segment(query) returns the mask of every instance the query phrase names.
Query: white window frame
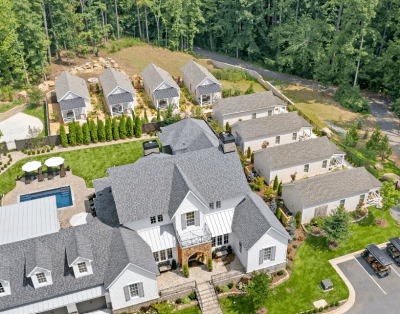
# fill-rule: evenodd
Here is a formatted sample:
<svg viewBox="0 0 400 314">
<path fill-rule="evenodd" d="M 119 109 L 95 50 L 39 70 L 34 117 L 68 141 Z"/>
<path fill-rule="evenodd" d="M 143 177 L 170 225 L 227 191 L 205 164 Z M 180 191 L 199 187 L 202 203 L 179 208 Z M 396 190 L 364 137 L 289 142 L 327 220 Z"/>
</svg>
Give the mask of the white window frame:
<svg viewBox="0 0 400 314">
<path fill-rule="evenodd" d="M 276 136 L 275 143 L 277 145 L 281 144 L 280 143 L 280 136 Z"/>
<path fill-rule="evenodd" d="M 271 260 L 272 251 L 272 247 L 267 248 L 263 249 L 263 261 L 266 261 Z"/>
<path fill-rule="evenodd" d="M 156 217 L 157 216 L 151 216 L 150 219 L 151 224 L 155 224 L 157 222 Z"/>
<path fill-rule="evenodd" d="M 364 204 L 365 198 L 365 194 L 361 194 L 360 197 L 359 202 L 363 202 Z"/>
<path fill-rule="evenodd" d="M 1 281 L 0 283 L 0 295 L 3 294 L 7 293 L 6 292 L 5 288 L 2 283 Z"/>
<path fill-rule="evenodd" d="M 212 202 L 210 202 L 209 205 L 210 210 L 213 210 L 214 208 L 214 203 Z"/>
<path fill-rule="evenodd" d="M 187 227 L 194 226 L 195 226 L 195 214 L 193 210 L 192 212 L 186 213 L 186 225 Z M 194 216 L 189 218 L 187 217 L 192 216 L 192 215 Z"/>
<path fill-rule="evenodd" d="M 48 283 L 47 280 L 47 278 L 44 272 L 40 272 L 40 273 L 35 274 L 37 281 L 39 285 L 44 285 Z"/>
<path fill-rule="evenodd" d="M 88 269 L 86 264 L 85 262 L 81 262 L 77 264 L 78 269 L 80 274 L 88 273 Z"/>
<path fill-rule="evenodd" d="M 219 209 L 221 208 L 221 201 L 216 201 L 216 208 Z"/>
<path fill-rule="evenodd" d="M 310 164 L 309 166 L 309 164 L 305 164 L 304 167 L 303 172 L 305 173 L 309 173 Z"/>
<path fill-rule="evenodd" d="M 166 253 L 166 251 L 165 250 L 161 250 L 160 252 L 159 250 L 160 256 L 160 261 L 164 261 L 167 260 Z"/>
<path fill-rule="evenodd" d="M 212 237 L 212 247 L 216 247 L 216 237 Z"/>
<path fill-rule="evenodd" d="M 297 140 L 297 133 L 293 133 L 292 136 L 292 140 L 295 141 Z"/>
<path fill-rule="evenodd" d="M 223 244 L 224 242 L 224 244 L 228 244 L 229 242 L 229 234 L 224 234 Z"/>
<path fill-rule="evenodd" d="M 173 255 L 172 248 L 168 248 L 167 251 L 167 259 L 172 259 L 173 257 Z"/>
<path fill-rule="evenodd" d="M 339 205 L 339 206 L 343 206 L 344 208 L 345 204 L 345 201 L 347 200 L 344 199 L 340 200 Z"/>
<path fill-rule="evenodd" d="M 153 256 L 156 262 L 159 262 L 160 260 L 158 250 L 157 252 L 153 252 Z"/>
<path fill-rule="evenodd" d="M 221 246 L 223 242 L 222 235 L 218 235 L 220 236 L 217 236 L 217 246 Z"/>
<path fill-rule="evenodd" d="M 129 290 L 129 294 L 131 299 L 132 298 L 139 297 L 139 288 L 138 283 L 128 284 Z"/>
<path fill-rule="evenodd" d="M 328 160 L 324 160 L 322 163 L 322 168 L 324 169 L 328 168 L 327 167 Z"/>
<path fill-rule="evenodd" d="M 163 215 L 158 215 L 157 218 L 158 223 L 159 222 L 163 222 Z"/>
</svg>

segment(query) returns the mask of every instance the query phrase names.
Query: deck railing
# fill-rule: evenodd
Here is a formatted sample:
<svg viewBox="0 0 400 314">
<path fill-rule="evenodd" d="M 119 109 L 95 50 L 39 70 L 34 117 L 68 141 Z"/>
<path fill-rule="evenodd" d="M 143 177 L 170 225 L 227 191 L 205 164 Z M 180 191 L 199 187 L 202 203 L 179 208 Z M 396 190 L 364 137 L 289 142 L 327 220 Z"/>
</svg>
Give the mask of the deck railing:
<svg viewBox="0 0 400 314">
<path fill-rule="evenodd" d="M 193 234 L 193 236 L 187 239 L 183 239 L 177 234 L 178 241 L 182 249 L 204 243 L 211 242 L 212 236 L 211 232 L 208 226 L 205 222 L 202 229 L 203 233 L 202 235 L 197 235 Z"/>
</svg>

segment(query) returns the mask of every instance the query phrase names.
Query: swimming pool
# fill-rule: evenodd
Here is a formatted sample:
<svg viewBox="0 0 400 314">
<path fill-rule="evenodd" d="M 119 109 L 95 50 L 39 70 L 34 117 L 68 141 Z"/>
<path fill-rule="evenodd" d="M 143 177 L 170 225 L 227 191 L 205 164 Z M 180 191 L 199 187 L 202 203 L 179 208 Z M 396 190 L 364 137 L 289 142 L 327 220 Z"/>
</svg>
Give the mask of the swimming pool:
<svg viewBox="0 0 400 314">
<path fill-rule="evenodd" d="M 20 198 L 20 202 L 24 202 L 27 201 L 46 197 L 55 195 L 56 197 L 57 208 L 61 208 L 71 206 L 73 205 L 72 198 L 71 190 L 69 186 L 64 186 L 66 187 L 60 187 L 60 188 L 42 191 L 29 194 L 21 195 Z"/>
</svg>

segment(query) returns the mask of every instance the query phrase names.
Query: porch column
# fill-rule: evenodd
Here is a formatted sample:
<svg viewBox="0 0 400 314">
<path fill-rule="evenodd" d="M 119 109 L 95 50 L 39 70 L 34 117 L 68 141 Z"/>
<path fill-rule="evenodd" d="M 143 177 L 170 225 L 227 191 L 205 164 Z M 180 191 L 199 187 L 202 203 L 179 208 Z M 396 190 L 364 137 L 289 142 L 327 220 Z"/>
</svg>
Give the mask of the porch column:
<svg viewBox="0 0 400 314">
<path fill-rule="evenodd" d="M 73 109 L 74 119 L 75 122 L 76 120 L 75 109 Z"/>
<path fill-rule="evenodd" d="M 73 314 L 78 313 L 77 307 L 75 303 L 74 303 L 67 305 L 67 310 L 69 314 Z"/>
<path fill-rule="evenodd" d="M 106 293 L 105 296 L 107 307 L 107 309 L 112 309 L 112 305 L 111 300 L 109 293 Z"/>
<path fill-rule="evenodd" d="M 200 104 L 201 108 L 202 106 L 203 95 L 200 95 L 200 101 L 201 99 Z"/>
</svg>

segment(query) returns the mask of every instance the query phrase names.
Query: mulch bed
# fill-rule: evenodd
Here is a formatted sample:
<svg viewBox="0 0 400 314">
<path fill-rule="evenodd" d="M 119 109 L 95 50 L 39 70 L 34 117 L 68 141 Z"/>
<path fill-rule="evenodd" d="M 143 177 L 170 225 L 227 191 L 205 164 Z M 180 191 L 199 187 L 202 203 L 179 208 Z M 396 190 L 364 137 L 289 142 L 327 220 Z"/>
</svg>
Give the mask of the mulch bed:
<svg viewBox="0 0 400 314">
<path fill-rule="evenodd" d="M 388 227 L 388 222 L 384 219 L 375 219 L 375 224 L 376 222 L 377 226 L 384 228 Z"/>
<path fill-rule="evenodd" d="M 291 275 L 295 258 L 295 255 L 299 247 L 304 241 L 306 237 L 304 231 L 301 227 L 300 229 L 296 229 L 296 234 L 294 237 L 297 239 L 294 241 L 292 240 L 288 245 L 288 260 L 286 269 L 289 274 L 289 276 Z M 277 281 L 284 275 L 280 276 L 274 277 L 274 281 Z M 297 246 L 298 247 L 293 247 L 293 246 Z"/>
<path fill-rule="evenodd" d="M 339 248 L 339 246 L 337 242 L 335 241 L 328 241 L 328 245 L 331 250 L 334 250 Z"/>
</svg>

